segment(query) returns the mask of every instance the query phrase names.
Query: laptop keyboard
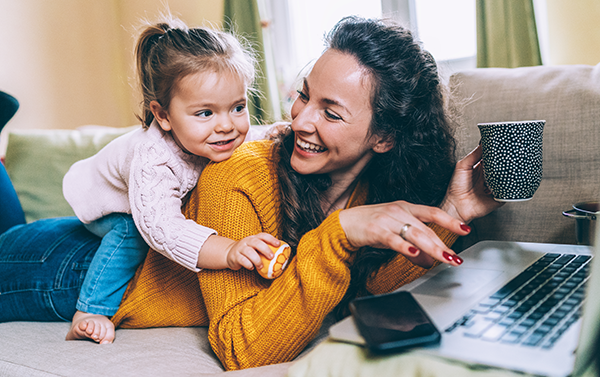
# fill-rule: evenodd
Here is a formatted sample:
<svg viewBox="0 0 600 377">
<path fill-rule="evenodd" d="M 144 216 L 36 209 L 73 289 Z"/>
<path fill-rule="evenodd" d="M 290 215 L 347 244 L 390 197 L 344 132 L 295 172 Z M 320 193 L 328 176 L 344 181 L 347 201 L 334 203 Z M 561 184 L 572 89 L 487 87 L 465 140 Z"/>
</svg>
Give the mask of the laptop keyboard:
<svg viewBox="0 0 600 377">
<path fill-rule="evenodd" d="M 444 331 L 451 332 L 459 328 L 464 328 L 464 336 L 481 339 L 487 341 L 521 345 L 531 347 L 551 348 L 564 332 L 580 318 L 585 294 L 585 287 L 589 273 L 590 255 L 578 255 L 547 253 L 524 271 L 493 294 L 480 302 L 468 313 Z"/>
</svg>

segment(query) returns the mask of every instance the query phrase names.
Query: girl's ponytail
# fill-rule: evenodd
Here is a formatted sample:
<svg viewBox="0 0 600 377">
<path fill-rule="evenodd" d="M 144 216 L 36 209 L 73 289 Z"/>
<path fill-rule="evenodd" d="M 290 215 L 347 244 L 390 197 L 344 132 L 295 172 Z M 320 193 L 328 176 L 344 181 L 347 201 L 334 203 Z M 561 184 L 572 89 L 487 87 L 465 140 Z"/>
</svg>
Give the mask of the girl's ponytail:
<svg viewBox="0 0 600 377">
<path fill-rule="evenodd" d="M 143 95 L 142 104 L 142 114 L 136 116 L 146 128 L 152 123 L 154 117 L 150 109 L 150 102 L 154 96 L 145 94 L 155 93 L 155 86 L 153 81 L 154 73 L 154 66 L 151 60 L 153 55 L 152 52 L 161 37 L 166 34 L 170 27 L 166 22 L 148 26 L 139 36 L 135 49 L 137 78 Z"/>
</svg>

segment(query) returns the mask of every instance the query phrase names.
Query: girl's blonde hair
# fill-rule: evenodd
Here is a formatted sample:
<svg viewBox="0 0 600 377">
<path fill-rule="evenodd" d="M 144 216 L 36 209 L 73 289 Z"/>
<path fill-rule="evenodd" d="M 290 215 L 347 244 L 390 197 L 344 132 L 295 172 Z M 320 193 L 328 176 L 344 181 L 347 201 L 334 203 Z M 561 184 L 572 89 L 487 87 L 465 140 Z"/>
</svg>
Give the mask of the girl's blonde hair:
<svg viewBox="0 0 600 377">
<path fill-rule="evenodd" d="M 142 94 L 141 115 L 136 115 L 146 129 L 155 119 L 150 109 L 150 102 L 156 100 L 163 108 L 168 109 L 174 90 L 179 80 L 189 75 L 209 70 L 221 73 L 232 73 L 238 75 L 250 89 L 255 77 L 255 66 L 256 62 L 253 51 L 247 44 L 230 34 L 204 27 L 188 28 L 182 21 L 167 16 L 164 21 L 154 24 L 149 24 L 141 33 L 137 41 L 135 49 L 137 76 Z"/>
</svg>

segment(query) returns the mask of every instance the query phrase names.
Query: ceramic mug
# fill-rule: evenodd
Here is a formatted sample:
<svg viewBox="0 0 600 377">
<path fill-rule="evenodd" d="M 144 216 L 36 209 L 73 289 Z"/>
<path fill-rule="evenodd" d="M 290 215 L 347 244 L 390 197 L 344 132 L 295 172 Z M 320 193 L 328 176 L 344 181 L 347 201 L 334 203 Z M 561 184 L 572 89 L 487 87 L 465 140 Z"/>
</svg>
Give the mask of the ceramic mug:
<svg viewBox="0 0 600 377">
<path fill-rule="evenodd" d="M 596 240 L 596 221 L 600 216 L 600 202 L 593 201 L 591 202 L 581 202 L 573 205 L 571 210 L 562 212 L 564 216 L 575 219 L 576 221 L 576 238 L 577 244 L 584 245 L 594 245 Z"/>
<path fill-rule="evenodd" d="M 541 183 L 542 175 L 543 145 L 543 130 L 546 120 L 536 120 L 532 121 L 524 121 L 485 123 L 477 124 L 481 134 L 481 142 L 483 153 L 483 163 L 485 180 L 495 199 L 502 202 L 523 201 L 531 199 Z"/>
</svg>

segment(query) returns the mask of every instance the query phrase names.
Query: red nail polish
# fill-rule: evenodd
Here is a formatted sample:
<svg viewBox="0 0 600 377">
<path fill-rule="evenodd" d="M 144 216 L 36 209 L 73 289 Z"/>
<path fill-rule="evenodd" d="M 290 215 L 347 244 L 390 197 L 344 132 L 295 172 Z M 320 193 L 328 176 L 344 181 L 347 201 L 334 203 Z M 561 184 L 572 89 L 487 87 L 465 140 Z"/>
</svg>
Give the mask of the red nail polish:
<svg viewBox="0 0 600 377">
<path fill-rule="evenodd" d="M 445 259 L 451 262 L 455 260 L 454 259 L 453 255 L 450 254 L 444 251 L 442 255 Z"/>
<path fill-rule="evenodd" d="M 408 251 L 412 254 L 416 254 L 420 251 L 418 249 L 412 246 L 411 245 L 408 249 Z"/>
<path fill-rule="evenodd" d="M 463 224 L 460 225 L 460 228 L 464 231 L 469 232 L 471 231 L 471 227 L 463 223 Z"/>
<path fill-rule="evenodd" d="M 453 258 L 456 263 L 460 265 L 461 264 L 463 263 L 462 257 L 461 259 L 458 255 L 455 255 L 454 258 Z"/>
</svg>

